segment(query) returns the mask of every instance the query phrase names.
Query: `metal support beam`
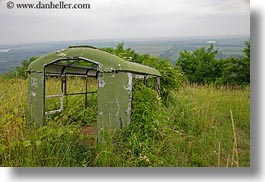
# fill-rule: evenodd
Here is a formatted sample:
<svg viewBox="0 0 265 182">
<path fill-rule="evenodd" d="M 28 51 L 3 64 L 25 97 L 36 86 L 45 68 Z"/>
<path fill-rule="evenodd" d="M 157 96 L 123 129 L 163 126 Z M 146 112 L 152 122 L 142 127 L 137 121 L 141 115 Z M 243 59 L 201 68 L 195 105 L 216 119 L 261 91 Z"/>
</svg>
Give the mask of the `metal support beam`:
<svg viewBox="0 0 265 182">
<path fill-rule="evenodd" d="M 88 81 L 86 76 L 86 82 L 85 87 L 86 87 L 85 91 L 86 89 L 85 94 L 85 108 L 87 108 L 88 99 L 87 95 L 88 91 L 87 85 L 88 87 Z"/>
</svg>

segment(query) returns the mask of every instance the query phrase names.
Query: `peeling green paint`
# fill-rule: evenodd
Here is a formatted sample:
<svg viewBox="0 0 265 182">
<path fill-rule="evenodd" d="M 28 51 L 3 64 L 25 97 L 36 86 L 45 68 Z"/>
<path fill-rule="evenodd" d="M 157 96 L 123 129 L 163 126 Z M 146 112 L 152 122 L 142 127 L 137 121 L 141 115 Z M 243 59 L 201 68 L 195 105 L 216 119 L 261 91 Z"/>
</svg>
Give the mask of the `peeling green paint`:
<svg viewBox="0 0 265 182">
<path fill-rule="evenodd" d="M 112 73 L 104 73 L 99 80 L 102 80 L 107 83 L 102 87 L 98 86 L 98 128 L 102 129 L 107 128 L 121 128 L 125 127 L 130 123 L 131 101 L 131 97 L 132 85 L 127 83 L 131 83 L 132 78 L 130 74 L 124 73 L 117 73 L 114 78 Z"/>
<path fill-rule="evenodd" d="M 37 73 L 33 73 L 29 75 L 28 91 L 29 90 L 28 94 L 29 112 L 28 112 L 30 119 L 30 120 L 32 122 L 28 123 L 36 127 L 39 127 L 43 125 L 44 117 L 44 87 L 43 82 L 44 78 L 43 74 Z"/>
</svg>

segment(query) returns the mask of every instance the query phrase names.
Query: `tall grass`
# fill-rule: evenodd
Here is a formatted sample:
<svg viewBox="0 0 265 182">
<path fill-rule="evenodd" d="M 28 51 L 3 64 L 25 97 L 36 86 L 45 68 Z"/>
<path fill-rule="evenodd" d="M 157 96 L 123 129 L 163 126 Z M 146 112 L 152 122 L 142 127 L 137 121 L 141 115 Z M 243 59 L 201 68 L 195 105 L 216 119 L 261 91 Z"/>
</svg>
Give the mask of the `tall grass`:
<svg viewBox="0 0 265 182">
<path fill-rule="evenodd" d="M 71 99 L 70 107 L 75 104 L 76 108 L 59 115 L 50 118 L 47 125 L 38 129 L 34 129 L 27 126 L 27 80 L 0 78 L 0 166 L 82 166 L 86 167 L 93 166 L 179 166 L 183 167 L 210 166 L 233 167 L 250 165 L 250 92 L 249 87 L 237 89 L 231 89 L 227 87 L 216 88 L 212 86 L 186 85 L 177 91 L 172 91 L 165 103 L 158 99 L 156 92 L 141 85 L 133 90 L 133 104 L 132 123 L 125 129 L 106 133 L 99 143 L 95 142 L 90 135 L 81 134 L 82 126 L 91 124 L 86 120 L 93 120 L 94 115 L 87 119 L 86 115 L 80 113 L 84 112 L 83 108 L 78 105 L 84 99 L 76 97 Z M 89 107 L 94 114 L 96 108 Z M 74 85 L 73 87 L 78 88 L 78 84 Z M 82 118 L 74 116 L 83 116 Z"/>
<path fill-rule="evenodd" d="M 219 162 L 219 166 L 236 166 L 236 162 L 232 160 L 232 158 L 234 147 L 234 138 L 236 135 L 237 139 L 238 153 L 240 166 L 249 166 L 250 154 L 250 102 L 249 87 L 236 90 L 232 90 L 226 87 L 222 87 L 218 89 L 211 86 L 204 86 L 190 85 L 192 86 L 187 86 L 177 92 L 175 92 L 173 98 L 175 98 L 174 102 L 170 105 L 172 122 L 173 127 L 185 134 L 187 140 L 184 154 L 187 158 L 187 163 L 183 165 L 194 166 L 218 166 L 218 160 Z M 235 126 L 235 130 L 233 130 L 233 122 Z M 231 117 L 231 112 L 233 113 L 233 117 Z"/>
</svg>

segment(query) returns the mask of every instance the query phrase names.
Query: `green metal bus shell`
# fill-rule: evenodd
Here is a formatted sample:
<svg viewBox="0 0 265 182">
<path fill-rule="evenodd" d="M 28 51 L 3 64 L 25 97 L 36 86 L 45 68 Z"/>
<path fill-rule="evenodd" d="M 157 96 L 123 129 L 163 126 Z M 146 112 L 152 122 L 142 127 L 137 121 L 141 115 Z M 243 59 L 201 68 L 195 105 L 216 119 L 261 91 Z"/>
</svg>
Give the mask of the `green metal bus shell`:
<svg viewBox="0 0 265 182">
<path fill-rule="evenodd" d="M 139 64 L 126 61 L 116 56 L 101 50 L 89 47 L 84 47 L 76 46 L 58 51 L 49 53 L 40 57 L 31 63 L 28 68 L 29 76 L 28 99 L 29 97 L 29 124 L 38 127 L 45 125 L 45 77 L 47 73 L 52 74 L 63 75 L 67 72 L 75 75 L 92 76 L 98 80 L 98 89 L 97 93 L 98 102 L 97 127 L 100 135 L 100 130 L 111 129 L 127 127 L 130 122 L 132 94 L 132 80 L 134 75 L 138 75 L 156 77 L 158 81 L 161 74 L 156 69 Z M 83 60 L 94 64 L 96 66 L 91 68 L 83 67 L 77 67 L 65 64 L 59 64 L 63 62 L 71 59 L 74 63 L 75 60 Z"/>
</svg>

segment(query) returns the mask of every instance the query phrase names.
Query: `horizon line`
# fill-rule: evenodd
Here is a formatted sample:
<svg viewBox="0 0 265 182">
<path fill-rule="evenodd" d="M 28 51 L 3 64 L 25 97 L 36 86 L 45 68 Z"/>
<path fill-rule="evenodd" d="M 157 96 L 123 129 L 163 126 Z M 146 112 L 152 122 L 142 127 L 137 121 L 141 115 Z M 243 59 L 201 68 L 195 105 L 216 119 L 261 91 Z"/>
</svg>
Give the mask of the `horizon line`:
<svg viewBox="0 0 265 182">
<path fill-rule="evenodd" d="M 7 46 L 18 45 L 37 44 L 57 43 L 68 42 L 82 42 L 86 41 L 99 42 L 116 42 L 135 41 L 166 41 L 180 39 L 180 40 L 187 39 L 191 39 L 210 38 L 237 38 L 248 37 L 248 39 L 250 39 L 250 35 L 244 34 L 237 34 L 233 35 L 202 35 L 194 36 L 196 35 L 190 36 L 175 36 L 169 37 L 171 36 L 165 37 L 142 37 L 128 38 L 130 37 L 124 38 L 105 38 L 89 39 L 69 40 L 58 40 L 42 41 L 14 43 L 8 43 L 0 44 L 0 46 Z"/>
</svg>

